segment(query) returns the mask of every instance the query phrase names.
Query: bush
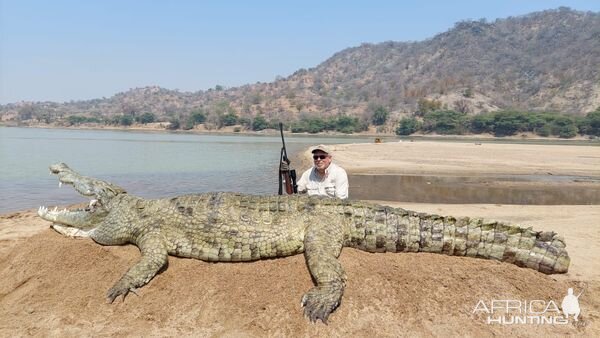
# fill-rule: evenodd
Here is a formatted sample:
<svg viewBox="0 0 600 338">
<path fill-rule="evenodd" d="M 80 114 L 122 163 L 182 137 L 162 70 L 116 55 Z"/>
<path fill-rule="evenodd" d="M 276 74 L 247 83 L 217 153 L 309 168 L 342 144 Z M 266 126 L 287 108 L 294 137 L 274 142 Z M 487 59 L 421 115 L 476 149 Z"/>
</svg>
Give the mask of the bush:
<svg viewBox="0 0 600 338">
<path fill-rule="evenodd" d="M 148 113 L 143 113 L 143 114 L 136 118 L 137 122 L 144 124 L 151 123 L 153 123 L 155 120 L 155 115 L 152 113 L 146 112 Z"/>
<path fill-rule="evenodd" d="M 527 131 L 529 122 L 524 113 L 513 111 L 502 111 L 494 113 L 494 124 L 493 131 L 495 136 L 510 136 L 515 134 L 520 131 Z"/>
<path fill-rule="evenodd" d="M 372 123 L 376 126 L 379 126 L 385 124 L 388 118 L 389 114 L 389 112 L 382 106 L 380 106 L 375 109 L 372 119 Z"/>
<path fill-rule="evenodd" d="M 314 133 L 318 133 L 324 131 L 326 126 L 325 120 L 319 117 L 303 117 L 298 121 L 292 123 L 291 127 L 291 131 L 297 133 L 303 132 Z"/>
<path fill-rule="evenodd" d="M 572 118 L 565 116 L 561 116 L 556 118 L 552 124 L 552 134 L 558 136 L 562 138 L 571 138 L 577 136 L 578 129 L 576 125 L 575 126 L 575 122 Z"/>
<path fill-rule="evenodd" d="M 86 122 L 86 117 L 82 116 L 74 115 L 72 115 L 67 118 L 67 121 L 69 125 L 69 126 L 76 125 Z"/>
<path fill-rule="evenodd" d="M 263 130 L 267 128 L 268 127 L 268 123 L 266 119 L 261 115 L 259 115 L 255 117 L 252 123 L 252 130 L 257 131 Z"/>
<path fill-rule="evenodd" d="M 473 88 L 469 87 L 468 88 L 467 87 L 463 93 L 463 96 L 467 98 L 473 98 L 474 94 L 472 89 Z"/>
<path fill-rule="evenodd" d="M 451 110 L 446 110 L 444 111 L 436 111 L 425 114 L 423 125 L 423 129 L 428 132 L 435 132 L 441 134 L 464 134 L 467 129 L 466 126 L 470 123 L 465 113 L 458 112 Z"/>
<path fill-rule="evenodd" d="M 241 117 L 238 119 L 238 123 L 246 127 L 250 128 L 250 127 L 252 123 L 251 119 L 247 117 Z"/>
<path fill-rule="evenodd" d="M 416 116 L 423 116 L 428 113 L 440 110 L 442 108 L 442 104 L 441 101 L 434 100 L 430 100 L 423 98 L 418 101 L 418 107 L 416 112 L 415 113 Z"/>
<path fill-rule="evenodd" d="M 547 137 L 551 135 L 552 133 L 552 129 L 550 124 L 546 124 L 541 127 L 536 129 L 535 133 L 540 136 L 545 137 Z"/>
<path fill-rule="evenodd" d="M 412 117 L 405 117 L 400 120 L 399 126 L 396 128 L 395 133 L 398 135 L 407 136 L 405 135 L 410 135 L 421 129 L 421 123 L 416 118 Z"/>
<path fill-rule="evenodd" d="M 320 117 L 303 117 L 298 121 L 291 124 L 291 131 L 295 133 L 307 132 L 310 133 L 317 133 L 329 130 L 333 130 L 344 133 L 353 133 L 368 129 L 368 124 L 360 121 L 357 117 L 352 117 L 344 115 L 341 115 L 337 117 L 324 119 Z"/>
<path fill-rule="evenodd" d="M 470 131 L 477 134 L 484 133 L 492 133 L 494 126 L 494 114 L 480 114 L 471 118 L 470 125 Z"/>
<path fill-rule="evenodd" d="M 206 120 L 206 115 L 201 111 L 195 111 L 191 113 L 189 121 L 195 125 L 204 123 Z"/>
<path fill-rule="evenodd" d="M 223 115 L 221 120 L 223 125 L 226 126 L 232 126 L 236 124 L 237 124 L 238 118 L 238 117 L 235 113 L 231 112 L 227 113 L 228 114 Z"/>
<path fill-rule="evenodd" d="M 177 118 L 172 118 L 169 120 L 169 124 L 167 127 L 168 130 L 174 130 L 179 129 L 181 124 L 179 119 Z"/>
<path fill-rule="evenodd" d="M 67 122 L 69 126 L 78 125 L 82 123 L 103 123 L 104 121 L 99 118 L 95 117 L 89 117 L 77 115 L 72 115 L 67 117 Z"/>
<path fill-rule="evenodd" d="M 195 125 L 190 118 L 186 118 L 182 124 L 181 122 L 179 127 L 180 128 L 183 130 L 189 130 L 194 129 Z"/>
<path fill-rule="evenodd" d="M 361 129 L 359 121 L 357 117 L 352 117 L 344 115 L 340 116 L 339 115 L 335 124 L 335 129 L 340 132 L 349 134 L 358 131 L 362 130 Z"/>
<path fill-rule="evenodd" d="M 134 120 L 132 116 L 130 115 L 121 115 L 119 118 L 119 124 L 123 126 L 128 126 L 132 125 Z"/>
<path fill-rule="evenodd" d="M 580 123 L 580 129 L 582 133 L 589 135 L 600 136 L 600 107 L 596 111 L 588 113 L 585 117 Z"/>
</svg>

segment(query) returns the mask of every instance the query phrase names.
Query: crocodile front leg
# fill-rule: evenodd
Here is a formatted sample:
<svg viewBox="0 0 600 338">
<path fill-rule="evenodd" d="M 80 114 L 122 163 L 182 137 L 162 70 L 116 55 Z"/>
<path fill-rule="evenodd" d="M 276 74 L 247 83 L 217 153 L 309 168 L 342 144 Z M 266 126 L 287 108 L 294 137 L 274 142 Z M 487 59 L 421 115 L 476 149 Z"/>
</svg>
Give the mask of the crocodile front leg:
<svg viewBox="0 0 600 338">
<path fill-rule="evenodd" d="M 345 273 L 338 259 L 343 245 L 344 234 L 342 224 L 329 221 L 326 225 L 322 222 L 313 222 L 307 229 L 304 242 L 305 250 L 305 256 L 308 267 L 316 285 L 305 294 L 302 299 L 301 304 L 304 308 L 304 314 L 311 322 L 315 322 L 319 319 L 326 323 L 329 315 L 340 305 L 342 295 L 344 290 L 346 279 Z"/>
<path fill-rule="evenodd" d="M 135 242 L 141 253 L 141 258 L 134 266 L 130 268 L 112 288 L 108 290 L 107 295 L 108 301 L 112 303 L 116 297 L 123 295 L 123 300 L 129 292 L 146 284 L 167 264 L 168 258 L 167 246 L 163 237 L 159 232 L 149 232 L 140 236 Z"/>
</svg>

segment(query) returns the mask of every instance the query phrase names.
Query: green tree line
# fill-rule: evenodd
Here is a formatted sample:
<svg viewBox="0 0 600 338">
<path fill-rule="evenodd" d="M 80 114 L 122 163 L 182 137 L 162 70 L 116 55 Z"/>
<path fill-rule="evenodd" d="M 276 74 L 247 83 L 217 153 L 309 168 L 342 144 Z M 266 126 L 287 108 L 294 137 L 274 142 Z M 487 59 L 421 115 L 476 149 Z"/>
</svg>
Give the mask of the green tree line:
<svg viewBox="0 0 600 338">
<path fill-rule="evenodd" d="M 451 110 L 440 110 L 428 111 L 420 116 L 405 117 L 401 119 L 396 130 L 396 135 L 410 135 L 417 132 L 426 133 L 436 133 L 446 135 L 456 135 L 490 133 L 496 136 L 509 136 L 525 132 L 531 132 L 541 136 L 556 136 L 562 138 L 572 138 L 579 134 L 583 135 L 600 136 L 600 106 L 596 111 L 588 113 L 584 116 L 574 116 L 557 113 L 541 112 L 501 111 L 471 115 Z"/>
</svg>

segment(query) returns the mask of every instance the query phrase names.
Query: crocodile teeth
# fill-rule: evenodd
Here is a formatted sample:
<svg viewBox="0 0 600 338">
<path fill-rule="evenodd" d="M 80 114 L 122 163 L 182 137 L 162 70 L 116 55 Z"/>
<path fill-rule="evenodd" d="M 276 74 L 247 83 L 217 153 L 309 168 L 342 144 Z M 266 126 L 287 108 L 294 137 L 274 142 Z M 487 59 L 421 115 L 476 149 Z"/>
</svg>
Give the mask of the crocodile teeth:
<svg viewBox="0 0 600 338">
<path fill-rule="evenodd" d="M 89 208 L 93 208 L 96 204 L 97 206 L 98 200 L 96 199 L 92 199 L 89 203 Z"/>
<path fill-rule="evenodd" d="M 61 188 L 63 183 L 59 181 L 59 188 Z"/>
</svg>

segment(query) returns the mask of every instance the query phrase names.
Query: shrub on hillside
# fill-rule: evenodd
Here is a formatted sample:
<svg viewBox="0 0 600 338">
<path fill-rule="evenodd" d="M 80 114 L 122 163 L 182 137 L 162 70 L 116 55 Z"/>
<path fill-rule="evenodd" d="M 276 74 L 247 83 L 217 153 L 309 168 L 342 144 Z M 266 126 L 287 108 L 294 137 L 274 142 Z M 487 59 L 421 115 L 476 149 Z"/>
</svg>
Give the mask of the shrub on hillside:
<svg viewBox="0 0 600 338">
<path fill-rule="evenodd" d="M 410 135 L 420 130 L 421 128 L 421 122 L 414 117 L 405 117 L 400 120 L 400 121 L 398 126 L 395 131 L 396 134 L 399 135 L 403 136 Z"/>
</svg>

